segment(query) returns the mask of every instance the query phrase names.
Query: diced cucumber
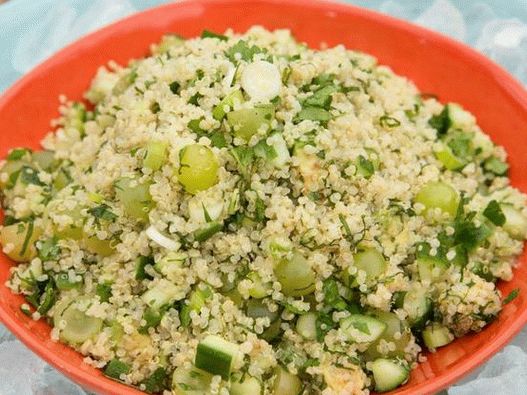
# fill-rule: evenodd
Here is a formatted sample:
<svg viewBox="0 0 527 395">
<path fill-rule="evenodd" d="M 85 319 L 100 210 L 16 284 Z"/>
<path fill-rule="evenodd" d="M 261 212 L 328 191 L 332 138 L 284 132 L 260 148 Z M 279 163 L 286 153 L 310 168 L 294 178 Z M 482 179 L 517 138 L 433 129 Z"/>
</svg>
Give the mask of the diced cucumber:
<svg viewBox="0 0 527 395">
<path fill-rule="evenodd" d="M 0 189 L 13 188 L 12 182 L 12 178 L 16 176 L 17 172 L 19 172 L 23 167 L 28 165 L 28 163 L 22 160 L 16 160 L 11 161 L 6 161 L 0 169 Z M 7 176 L 5 180 L 2 176 L 4 174 Z"/>
<path fill-rule="evenodd" d="M 456 156 L 449 147 L 445 144 L 442 149 L 434 153 L 437 159 L 443 164 L 446 169 L 454 171 L 462 168 L 465 166 L 466 162 Z"/>
<path fill-rule="evenodd" d="M 272 322 L 270 326 L 266 328 L 264 332 L 259 337 L 268 342 L 271 342 L 275 340 L 282 332 L 281 326 L 282 322 L 281 318 L 276 320 L 276 321 Z"/>
<path fill-rule="evenodd" d="M 430 283 L 439 279 L 440 279 L 445 272 L 448 268 L 448 264 L 445 260 L 434 257 L 425 256 L 416 258 L 416 264 L 418 269 L 419 275 L 421 281 L 426 281 Z"/>
<path fill-rule="evenodd" d="M 459 104 L 452 103 L 447 104 L 448 110 L 448 115 L 451 122 L 451 126 L 457 128 L 463 129 L 465 127 L 473 125 L 475 122 L 474 116 L 462 108 Z"/>
<path fill-rule="evenodd" d="M 383 322 L 387 325 L 386 329 L 383 334 L 383 337 L 388 336 L 393 336 L 396 332 L 402 333 L 404 329 L 404 325 L 402 321 L 398 317 L 395 313 L 376 310 L 373 314 L 374 317 Z"/>
<path fill-rule="evenodd" d="M 35 151 L 32 155 L 32 160 L 35 165 L 40 169 L 47 171 L 51 171 L 55 169 L 59 162 L 55 157 L 54 151 L 43 150 L 41 151 Z"/>
<path fill-rule="evenodd" d="M 190 312 L 195 311 L 199 312 L 204 305 L 207 299 L 212 296 L 211 289 L 207 286 L 201 288 L 198 287 L 191 292 L 187 300 L 187 302 L 182 308 L 180 314 L 180 319 L 182 326 L 187 327 L 190 323 Z"/>
<path fill-rule="evenodd" d="M 506 219 L 503 228 L 512 238 L 519 240 L 524 240 L 527 236 L 527 218 L 521 214 L 521 212 L 510 205 L 502 204 L 501 209 Z"/>
<path fill-rule="evenodd" d="M 167 159 L 168 155 L 168 143 L 161 141 L 149 141 L 146 147 L 146 154 L 143 163 L 144 167 L 151 169 L 152 171 L 156 171 L 160 169 L 165 163 Z"/>
<path fill-rule="evenodd" d="M 423 341 L 427 348 L 431 350 L 441 347 L 448 344 L 453 341 L 454 337 L 451 333 L 448 328 L 438 323 L 432 323 L 423 329 L 422 334 Z"/>
<path fill-rule="evenodd" d="M 432 312 L 432 300 L 428 297 L 425 289 L 414 289 L 407 292 L 404 297 L 403 308 L 408 313 L 408 320 L 411 326 L 415 328 L 420 328 L 425 325 Z"/>
<path fill-rule="evenodd" d="M 176 300 L 180 299 L 183 297 L 181 289 L 174 284 L 169 281 L 165 279 L 160 279 L 155 285 L 144 293 L 141 297 L 143 301 L 155 310 L 159 310 L 163 306 L 171 304 Z"/>
<path fill-rule="evenodd" d="M 221 197 L 213 196 L 207 196 L 205 197 L 200 194 L 189 199 L 188 204 L 189 219 L 193 222 L 198 223 L 205 223 L 217 220 L 219 219 L 223 212 L 225 203 Z"/>
<path fill-rule="evenodd" d="M 214 375 L 220 375 L 223 379 L 228 380 L 234 363 L 239 356 L 239 347 L 238 345 L 225 340 L 219 336 L 209 335 L 206 338 L 199 342 L 196 352 L 195 361 L 195 366 Z"/>
<path fill-rule="evenodd" d="M 509 165 L 505 162 L 495 157 L 490 157 L 483 163 L 483 167 L 485 170 L 498 176 L 504 176 L 508 173 Z"/>
<path fill-rule="evenodd" d="M 270 311 L 268 307 L 262 300 L 258 299 L 249 299 L 246 303 L 246 313 L 248 317 L 255 318 L 262 318 L 266 317 L 272 322 L 276 320 L 279 316 L 280 312 L 278 311 Z"/>
<path fill-rule="evenodd" d="M 274 166 L 278 168 L 283 168 L 289 161 L 290 163 L 291 158 L 286 142 L 280 134 L 276 133 L 269 138 L 270 144 L 274 149 L 276 156 L 270 161 Z"/>
<path fill-rule="evenodd" d="M 210 386 L 213 375 L 193 366 L 191 367 L 179 367 L 174 370 L 172 381 L 172 390 L 175 395 L 206 395 L 210 394 Z"/>
<path fill-rule="evenodd" d="M 148 221 L 148 214 L 154 205 L 149 189 L 150 189 L 150 183 L 139 183 L 136 179 L 128 178 L 120 178 L 115 183 L 115 190 L 116 196 L 123 206 L 125 214 L 142 221 Z"/>
<path fill-rule="evenodd" d="M 317 319 L 317 315 L 312 312 L 299 316 L 296 325 L 296 329 L 299 334 L 306 339 L 311 340 L 316 339 L 317 331 L 316 323 Z"/>
<path fill-rule="evenodd" d="M 60 313 L 55 310 L 55 325 L 64 320 L 65 325 L 60 332 L 60 338 L 67 343 L 76 344 L 81 344 L 98 333 L 102 330 L 103 322 L 101 318 L 86 315 L 86 313 L 78 308 L 74 301 Z"/>
<path fill-rule="evenodd" d="M 373 317 L 360 314 L 353 314 L 348 317 L 341 320 L 340 323 L 340 330 L 349 340 L 358 343 L 367 343 L 372 342 L 379 338 L 387 328 L 387 324 Z"/>
<path fill-rule="evenodd" d="M 403 363 L 393 359 L 380 358 L 371 363 L 371 369 L 375 383 L 375 391 L 380 392 L 386 392 L 394 389 L 405 383 L 409 377 L 409 370 Z"/>
<path fill-rule="evenodd" d="M 260 395 L 262 391 L 262 387 L 260 382 L 255 378 L 250 376 L 246 376 L 242 381 L 236 381 L 231 383 L 230 391 L 230 395 Z"/>
<path fill-rule="evenodd" d="M 260 277 L 257 272 L 251 272 L 247 274 L 247 279 L 251 280 L 253 284 L 248 291 L 250 296 L 257 299 L 264 298 L 271 290 L 270 284 L 264 283 Z"/>
<path fill-rule="evenodd" d="M 239 90 L 235 90 L 223 98 L 218 105 L 213 108 L 212 113 L 214 119 L 221 121 L 225 116 L 227 112 L 225 111 L 227 106 L 229 109 L 229 111 L 232 111 L 235 104 L 240 104 L 244 102 L 243 93 Z"/>
<path fill-rule="evenodd" d="M 365 357 L 369 360 L 373 360 L 382 357 L 404 357 L 406 347 L 412 338 L 411 332 L 404 322 L 400 320 L 395 313 L 382 311 L 374 311 L 373 316 L 386 324 L 387 328 L 379 338 L 369 346 L 365 353 Z M 395 349 L 390 348 L 389 350 L 384 347 L 380 350 L 379 349 L 380 342 L 383 340 L 395 344 Z M 400 336 L 395 336 L 396 333 L 400 334 Z"/>
<path fill-rule="evenodd" d="M 306 258 L 296 251 L 290 259 L 283 259 L 278 262 L 274 269 L 275 274 L 282 287 L 282 292 L 288 296 L 304 296 L 312 293 L 315 289 L 315 273 Z"/>
<path fill-rule="evenodd" d="M 270 127 L 271 122 L 274 116 L 274 106 L 270 105 L 264 105 L 252 108 L 246 108 L 232 111 L 227 114 L 227 121 L 232 128 L 236 137 L 241 138 L 247 141 L 257 132 L 262 128 L 262 130 L 267 131 Z"/>
<path fill-rule="evenodd" d="M 367 281 L 373 280 L 378 277 L 384 273 L 387 267 L 387 263 L 383 255 L 377 249 L 373 248 L 365 248 L 354 254 L 354 265 L 356 268 L 365 272 Z"/>
<path fill-rule="evenodd" d="M 302 383 L 300 379 L 295 375 L 289 372 L 284 368 L 280 366 L 275 368 L 275 374 L 272 393 L 274 395 L 299 395 L 302 390 Z"/>
<path fill-rule="evenodd" d="M 248 64 L 243 70 L 241 77 L 241 85 L 244 90 L 251 98 L 254 102 L 267 102 L 279 95 L 282 84 L 281 75 L 277 66 L 267 61 L 260 60 Z"/>
</svg>

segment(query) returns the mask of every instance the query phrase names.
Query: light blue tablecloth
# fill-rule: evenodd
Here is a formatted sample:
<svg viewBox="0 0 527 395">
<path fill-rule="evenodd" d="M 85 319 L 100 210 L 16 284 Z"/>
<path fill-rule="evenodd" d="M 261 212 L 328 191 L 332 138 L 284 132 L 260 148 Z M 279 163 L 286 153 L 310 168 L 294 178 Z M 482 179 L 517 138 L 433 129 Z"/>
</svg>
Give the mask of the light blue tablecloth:
<svg viewBox="0 0 527 395">
<path fill-rule="evenodd" d="M 33 67 L 73 40 L 110 22 L 135 12 L 167 2 L 167 0 L 12 0 L 0 7 L 0 93 Z M 471 45 L 504 66 L 522 82 L 527 85 L 527 0 L 403 0 L 347 0 L 351 3 L 378 10 L 434 29 Z M 27 348 L 20 343 L 0 324 L 0 395 L 85 395 L 84 391 L 31 353 Z M 513 342 L 484 366 L 456 386 L 449 389 L 449 395 L 527 395 L 527 333 L 525 329 Z"/>
</svg>

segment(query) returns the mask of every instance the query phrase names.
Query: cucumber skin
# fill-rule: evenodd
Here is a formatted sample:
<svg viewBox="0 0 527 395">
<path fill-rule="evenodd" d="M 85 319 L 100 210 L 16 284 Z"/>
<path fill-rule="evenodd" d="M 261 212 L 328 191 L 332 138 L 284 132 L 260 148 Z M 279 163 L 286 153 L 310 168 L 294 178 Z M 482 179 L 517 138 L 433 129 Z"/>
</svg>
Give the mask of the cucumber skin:
<svg viewBox="0 0 527 395">
<path fill-rule="evenodd" d="M 372 363 L 371 371 L 372 370 L 375 382 L 375 392 L 385 392 L 390 391 L 402 385 L 408 381 L 409 375 L 409 369 L 396 360 L 383 358 L 379 358 Z M 395 369 L 400 376 L 401 377 L 390 377 L 387 379 L 387 375 L 394 373 Z M 392 372 L 385 372 L 389 367 Z"/>
</svg>

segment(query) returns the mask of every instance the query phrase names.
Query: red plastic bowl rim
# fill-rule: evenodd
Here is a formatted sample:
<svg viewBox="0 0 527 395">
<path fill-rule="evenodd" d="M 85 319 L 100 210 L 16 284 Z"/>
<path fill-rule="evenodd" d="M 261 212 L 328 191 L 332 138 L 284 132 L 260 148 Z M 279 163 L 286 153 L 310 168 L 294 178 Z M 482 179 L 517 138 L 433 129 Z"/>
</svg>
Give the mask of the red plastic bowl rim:
<svg viewBox="0 0 527 395">
<path fill-rule="evenodd" d="M 87 41 L 110 33 L 121 25 L 133 20 L 146 18 L 152 13 L 156 13 L 165 8 L 180 7 L 188 3 L 198 3 L 205 6 L 214 4 L 214 6 L 240 3 L 265 4 L 280 6 L 287 4 L 313 7 L 328 8 L 335 12 L 353 14 L 369 20 L 425 37 L 429 41 L 448 47 L 460 53 L 465 57 L 477 62 L 481 68 L 485 70 L 499 81 L 523 108 L 527 108 L 527 93 L 522 85 L 501 67 L 477 51 L 461 43 L 428 29 L 373 11 L 351 5 L 324 0 L 183 0 L 162 5 L 139 12 L 82 37 L 57 52 L 20 79 L 0 96 L 0 108 L 10 101 L 33 75 L 45 70 L 54 63 L 56 57 L 63 58 L 75 52 L 80 42 Z M 15 336 L 40 357 L 78 383 L 88 388 L 103 393 L 118 394 L 141 394 L 142 392 L 120 383 L 103 380 L 99 377 L 88 374 L 78 366 L 65 362 L 61 357 L 50 352 L 48 348 L 28 331 L 20 331 L 20 325 L 11 313 L 0 306 L 0 320 Z M 504 328 L 488 347 L 478 350 L 472 357 L 458 363 L 456 369 L 406 390 L 402 387 L 397 391 L 397 395 L 424 394 L 431 394 L 446 388 L 485 362 L 507 344 L 523 327 L 527 322 L 527 309 L 524 309 L 510 326 Z M 115 391 L 118 385 L 119 392 Z"/>
</svg>

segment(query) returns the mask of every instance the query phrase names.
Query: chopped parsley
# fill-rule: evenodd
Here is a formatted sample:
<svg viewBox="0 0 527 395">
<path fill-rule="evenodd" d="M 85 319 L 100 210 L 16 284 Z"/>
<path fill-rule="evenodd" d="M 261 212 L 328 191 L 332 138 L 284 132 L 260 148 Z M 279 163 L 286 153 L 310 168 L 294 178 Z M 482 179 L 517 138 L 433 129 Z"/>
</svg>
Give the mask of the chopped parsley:
<svg viewBox="0 0 527 395">
<path fill-rule="evenodd" d="M 228 39 L 228 37 L 224 35 L 220 34 L 207 30 L 203 30 L 203 31 L 201 34 L 201 38 L 213 38 L 217 39 L 221 41 L 227 41 Z"/>
<path fill-rule="evenodd" d="M 483 212 L 483 215 L 490 220 L 493 224 L 497 226 L 501 226 L 505 224 L 506 218 L 502 210 L 500 204 L 495 200 L 491 200 Z"/>
<path fill-rule="evenodd" d="M 253 60 L 254 55 L 261 53 L 267 53 L 266 50 L 255 45 L 249 45 L 245 40 L 240 40 L 233 46 L 227 50 L 225 54 L 229 59 L 232 63 L 237 63 L 239 59 L 249 62 Z"/>
<path fill-rule="evenodd" d="M 441 112 L 437 115 L 432 116 L 429 120 L 429 125 L 433 128 L 437 130 L 438 135 L 445 135 L 452 125 L 452 123 L 449 114 L 448 106 L 445 106 Z"/>
<path fill-rule="evenodd" d="M 95 222 L 98 224 L 100 220 L 110 221 L 114 222 L 117 217 L 117 215 L 113 213 L 108 205 L 104 203 L 100 205 L 95 207 L 88 210 L 89 211 L 87 212 L 95 217 Z"/>
<path fill-rule="evenodd" d="M 58 245 L 58 237 L 53 237 L 40 242 L 37 244 L 38 256 L 43 262 L 48 261 L 52 261 L 57 260 L 60 255 L 61 251 L 60 247 Z"/>
<path fill-rule="evenodd" d="M 382 127 L 387 128 L 391 128 L 399 126 L 401 124 L 399 120 L 393 117 L 386 115 L 384 115 L 380 117 L 379 122 Z"/>
<path fill-rule="evenodd" d="M 503 305 L 505 305 L 511 302 L 519 296 L 520 290 L 519 288 L 514 288 L 503 301 Z"/>
</svg>

